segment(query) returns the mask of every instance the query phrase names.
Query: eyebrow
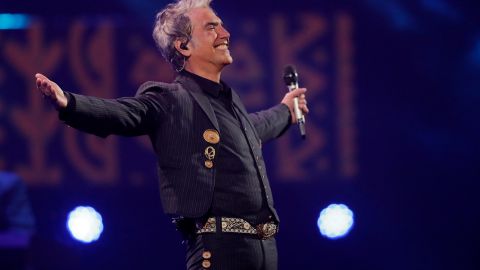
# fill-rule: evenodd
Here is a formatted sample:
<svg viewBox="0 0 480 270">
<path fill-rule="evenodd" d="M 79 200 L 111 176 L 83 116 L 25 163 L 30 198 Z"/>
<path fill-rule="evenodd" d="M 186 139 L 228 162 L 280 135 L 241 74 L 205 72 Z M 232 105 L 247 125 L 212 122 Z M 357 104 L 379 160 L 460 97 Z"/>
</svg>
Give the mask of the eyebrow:
<svg viewBox="0 0 480 270">
<path fill-rule="evenodd" d="M 223 25 L 223 22 L 221 21 L 219 22 L 208 22 L 205 24 L 205 28 L 209 27 L 210 26 L 215 26 L 215 27 L 219 25 Z"/>
</svg>

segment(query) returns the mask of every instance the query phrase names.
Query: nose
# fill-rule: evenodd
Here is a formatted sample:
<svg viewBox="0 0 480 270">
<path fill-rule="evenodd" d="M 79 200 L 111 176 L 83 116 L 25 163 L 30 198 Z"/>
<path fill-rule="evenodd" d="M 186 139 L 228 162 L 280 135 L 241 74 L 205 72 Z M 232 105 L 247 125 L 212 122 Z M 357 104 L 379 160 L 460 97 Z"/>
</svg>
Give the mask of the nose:
<svg viewBox="0 0 480 270">
<path fill-rule="evenodd" d="M 219 25 L 217 28 L 218 32 L 217 30 L 218 36 L 220 38 L 225 38 L 229 39 L 230 37 L 230 33 L 222 26 L 224 25 Z"/>
</svg>

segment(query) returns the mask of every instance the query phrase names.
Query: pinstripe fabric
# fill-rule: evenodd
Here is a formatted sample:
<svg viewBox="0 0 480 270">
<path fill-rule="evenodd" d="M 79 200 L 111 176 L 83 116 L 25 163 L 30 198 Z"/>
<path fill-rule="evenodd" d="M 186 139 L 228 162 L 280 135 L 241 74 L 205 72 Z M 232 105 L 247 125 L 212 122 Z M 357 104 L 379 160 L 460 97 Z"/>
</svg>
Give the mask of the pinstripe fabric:
<svg viewBox="0 0 480 270">
<path fill-rule="evenodd" d="M 134 136 L 148 134 L 158 158 L 158 172 L 160 180 L 160 192 L 162 203 L 165 213 L 173 215 L 193 218 L 200 217 L 206 214 L 212 202 L 215 180 L 215 166 L 210 169 L 205 167 L 204 149 L 209 145 L 203 138 L 203 132 L 207 129 L 215 129 L 221 131 L 210 102 L 198 85 L 190 78 L 180 75 L 174 83 L 148 82 L 140 87 L 135 97 L 128 97 L 116 99 L 104 99 L 68 93 L 69 99 L 69 106 L 64 110 L 60 112 L 60 119 L 74 128 L 103 137 L 113 134 L 128 136 Z M 269 140 L 279 135 L 288 127 L 289 111 L 285 105 L 279 105 L 257 114 L 248 115 L 238 96 L 233 91 L 233 101 L 242 116 L 242 121 L 250 132 L 249 144 L 253 152 L 261 156 L 260 142 Z M 266 188 L 269 206 L 273 209 L 273 202 L 268 180 L 264 179 L 263 183 Z M 257 162 L 257 166 L 261 164 L 261 171 L 265 172 L 263 158 Z"/>
<path fill-rule="evenodd" d="M 262 142 L 268 141 L 283 134 L 290 124 L 290 116 L 288 106 L 281 104 L 276 106 L 268 110 L 253 114 L 248 115 L 237 94 L 234 94 L 234 103 L 236 106 L 236 110 L 240 111 L 240 119 L 251 151 L 254 157 L 254 163 L 259 175 L 266 197 L 270 211 L 272 212 L 276 220 L 279 221 L 278 215 L 274 207 L 273 198 L 270 185 L 268 180 L 266 168 L 261 149 L 262 145 Z M 279 125 L 277 129 L 271 129 L 270 127 L 281 122 L 284 125 Z"/>
<path fill-rule="evenodd" d="M 213 201 L 208 216 L 238 217 L 243 219 L 254 225 L 268 222 L 272 217 L 274 210 L 269 209 L 261 179 L 260 173 L 254 164 L 255 157 L 250 149 L 247 136 L 254 134 L 245 132 L 237 109 L 233 108 L 232 95 L 232 91 L 230 87 L 223 82 L 219 83 L 214 82 L 199 76 L 185 71 L 183 73 L 193 79 L 206 94 L 213 109 L 221 130 L 219 143 L 211 145 L 216 149 L 216 154 L 214 162 L 216 168 L 215 183 Z M 254 141 L 257 139 L 253 136 L 250 140 Z"/>
<path fill-rule="evenodd" d="M 212 255 L 208 260 L 210 264 L 209 270 L 276 270 L 278 267 L 278 257 L 275 238 L 270 238 L 266 240 L 262 240 L 238 234 L 233 234 L 226 233 L 222 234 L 209 234 L 199 235 L 193 239 L 189 240 L 187 244 L 186 265 L 187 270 L 196 270 L 205 269 L 201 263 L 206 260 L 202 256 L 203 252 L 207 251 Z"/>
</svg>

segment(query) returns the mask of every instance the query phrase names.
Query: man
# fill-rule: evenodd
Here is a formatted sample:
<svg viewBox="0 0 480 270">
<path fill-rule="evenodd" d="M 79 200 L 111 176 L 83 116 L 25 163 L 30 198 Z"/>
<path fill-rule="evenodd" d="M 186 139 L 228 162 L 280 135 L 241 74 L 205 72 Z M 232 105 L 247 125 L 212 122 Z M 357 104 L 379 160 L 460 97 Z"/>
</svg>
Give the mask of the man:
<svg viewBox="0 0 480 270">
<path fill-rule="evenodd" d="M 37 86 L 43 94 L 59 111 L 60 118 L 72 127 L 103 137 L 113 134 L 132 136 L 148 134 L 158 158 L 158 167 L 162 204 L 165 212 L 173 217 L 187 241 L 186 269 L 277 269 L 277 254 L 274 236 L 278 230 L 278 217 L 274 207 L 261 150 L 263 143 L 281 135 L 295 120 L 293 110 L 293 98 L 298 97 L 301 110 L 308 114 L 304 93 L 307 89 L 298 89 L 286 94 L 280 104 L 268 110 L 252 114 L 247 113 L 237 94 L 224 82 L 220 80 L 222 69 L 233 61 L 229 51 L 230 35 L 210 6 L 211 0 L 178 0 L 157 14 L 153 36 L 164 57 L 170 62 L 179 74 L 174 83 L 148 82 L 140 87 L 135 97 L 107 100 L 64 92 L 57 84 L 40 74 L 35 75 Z"/>
</svg>

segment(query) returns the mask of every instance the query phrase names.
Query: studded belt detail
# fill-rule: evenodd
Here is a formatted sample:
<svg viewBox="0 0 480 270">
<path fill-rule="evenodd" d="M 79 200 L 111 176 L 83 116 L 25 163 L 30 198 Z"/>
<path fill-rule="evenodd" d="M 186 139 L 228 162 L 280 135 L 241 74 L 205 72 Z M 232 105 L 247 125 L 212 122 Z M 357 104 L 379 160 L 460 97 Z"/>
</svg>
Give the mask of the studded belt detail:
<svg viewBox="0 0 480 270">
<path fill-rule="evenodd" d="M 237 233 L 244 234 L 248 234 L 257 235 L 261 239 L 267 239 L 273 236 L 277 233 L 279 228 L 277 224 L 273 222 L 269 222 L 253 226 L 246 221 L 240 218 L 235 218 L 221 217 L 221 232 Z M 210 217 L 204 224 L 199 226 L 201 228 L 196 231 L 197 234 L 209 233 L 213 233 L 217 232 L 216 219 L 215 217 Z"/>
</svg>

